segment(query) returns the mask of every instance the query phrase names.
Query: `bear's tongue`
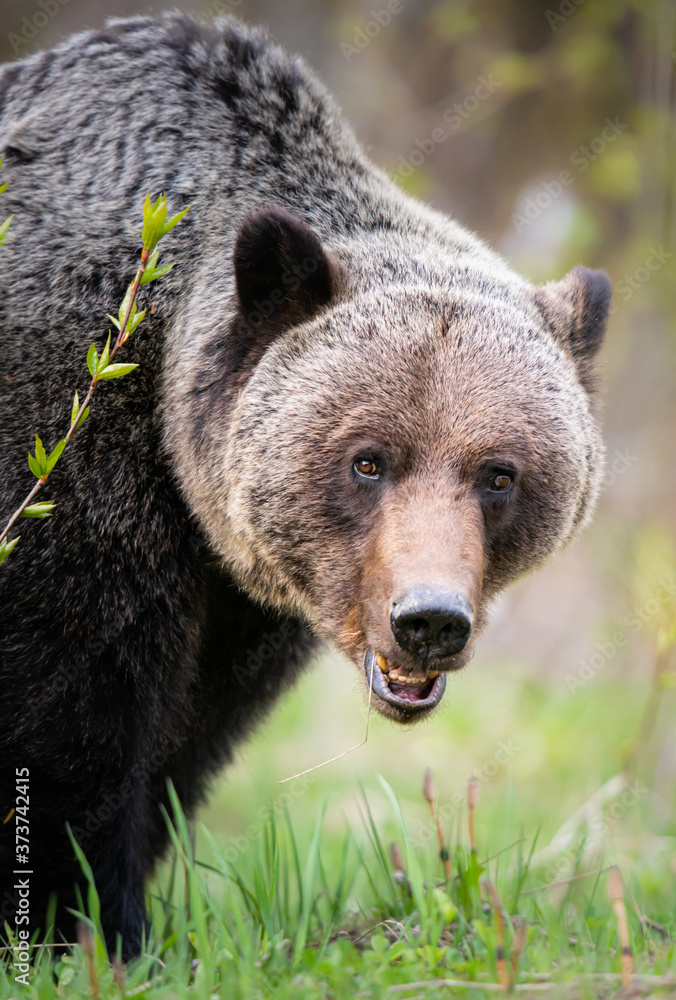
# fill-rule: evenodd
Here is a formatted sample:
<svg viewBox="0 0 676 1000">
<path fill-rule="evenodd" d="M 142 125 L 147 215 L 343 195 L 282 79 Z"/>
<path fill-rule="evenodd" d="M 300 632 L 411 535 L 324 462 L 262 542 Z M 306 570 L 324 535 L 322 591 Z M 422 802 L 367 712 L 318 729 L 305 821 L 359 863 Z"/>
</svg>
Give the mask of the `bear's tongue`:
<svg viewBox="0 0 676 1000">
<path fill-rule="evenodd" d="M 385 657 L 371 649 L 365 653 L 364 665 L 367 681 L 374 694 L 384 702 L 399 708 L 402 714 L 396 717 L 401 721 L 419 711 L 433 710 L 443 697 L 446 685 L 446 674 L 438 670 L 432 670 L 425 674 L 419 673 L 409 673 L 395 663 L 389 663 Z"/>
<path fill-rule="evenodd" d="M 419 684 L 403 683 L 394 679 L 388 679 L 388 686 L 393 694 L 402 699 L 412 702 L 418 701 L 428 697 L 431 692 L 435 680 L 431 678 Z"/>
</svg>

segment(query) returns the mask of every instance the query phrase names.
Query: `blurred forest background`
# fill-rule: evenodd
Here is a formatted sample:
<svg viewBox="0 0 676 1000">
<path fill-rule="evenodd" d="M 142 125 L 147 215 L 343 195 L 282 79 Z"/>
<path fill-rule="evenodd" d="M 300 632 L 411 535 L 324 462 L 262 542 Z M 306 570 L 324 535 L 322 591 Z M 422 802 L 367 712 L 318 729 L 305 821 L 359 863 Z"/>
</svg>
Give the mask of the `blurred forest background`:
<svg viewBox="0 0 676 1000">
<path fill-rule="evenodd" d="M 472 772 L 481 776 L 484 832 L 496 849 L 506 844 L 514 801 L 530 835 L 542 825 L 542 843 L 563 851 L 567 839 L 552 840 L 558 827 L 593 795 L 592 806 L 576 823 L 589 822 L 621 786 L 603 784 L 623 772 L 634 783 L 635 797 L 597 832 L 597 849 L 618 857 L 640 853 L 654 857 L 656 878 L 676 880 L 674 804 L 676 785 L 676 667 L 673 650 L 676 615 L 676 413 L 675 370 L 676 4 L 671 0 L 274 0 L 184 0 L 170 4 L 123 0 L 0 0 L 0 56 L 7 61 L 53 45 L 73 31 L 100 25 L 109 17 L 177 7 L 205 18 L 231 13 L 249 22 L 266 24 L 284 46 L 303 55 L 332 89 L 372 158 L 391 172 L 402 186 L 477 231 L 534 281 L 558 278 L 576 264 L 605 268 L 615 284 L 615 302 L 603 361 L 607 395 L 605 419 L 608 460 L 605 488 L 594 523 L 579 543 L 537 576 L 518 584 L 500 601 L 471 666 L 448 684 L 445 707 L 425 725 L 404 732 L 379 719 L 373 720 L 368 745 L 295 785 L 276 786 L 278 780 L 339 753 L 363 737 L 365 710 L 361 687 L 351 666 L 328 652 L 226 772 L 202 817 L 221 842 L 237 854 L 256 842 L 267 806 L 288 806 L 302 825 L 329 787 L 335 789 L 326 824 L 336 831 L 357 813 L 354 794 L 359 775 L 377 803 L 376 771 L 382 772 L 414 815 L 424 816 L 419 784 L 424 766 L 433 766 L 442 796 L 452 802 Z"/>
</svg>

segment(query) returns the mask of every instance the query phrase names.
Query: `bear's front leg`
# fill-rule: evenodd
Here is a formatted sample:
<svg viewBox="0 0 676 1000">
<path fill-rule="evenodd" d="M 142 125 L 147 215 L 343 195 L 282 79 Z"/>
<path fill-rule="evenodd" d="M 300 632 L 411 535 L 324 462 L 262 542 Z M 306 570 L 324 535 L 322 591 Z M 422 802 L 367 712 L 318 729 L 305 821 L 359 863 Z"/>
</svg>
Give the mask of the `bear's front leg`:
<svg viewBox="0 0 676 1000">
<path fill-rule="evenodd" d="M 81 848 L 92 871 L 100 903 L 101 924 L 110 956 L 114 955 L 119 947 L 124 961 L 140 954 L 148 926 L 144 902 L 144 882 L 148 872 L 147 833 L 148 812 L 145 780 L 132 781 L 128 775 L 116 769 L 115 778 L 109 772 L 105 784 L 92 782 L 91 776 L 65 779 L 30 760 L 30 853 L 25 876 L 31 934 L 39 928 L 41 936 L 46 933 L 50 899 L 56 898 L 55 926 L 52 930 L 54 942 L 71 944 L 77 941 L 77 919 L 70 910 L 79 910 L 78 889 L 84 911 L 88 914 L 88 881 L 76 856 L 68 830 Z M 13 859 L 9 855 L 2 858 L 2 881 L 10 894 L 16 895 Z"/>
<path fill-rule="evenodd" d="M 124 962 L 140 955 L 149 931 L 149 923 L 144 902 L 144 884 L 147 873 L 147 866 L 144 851 L 146 836 L 137 814 L 138 802 L 134 800 L 124 805 L 93 837 L 82 845 L 91 865 L 100 902 L 101 924 L 109 954 L 114 956 L 119 951 Z"/>
</svg>

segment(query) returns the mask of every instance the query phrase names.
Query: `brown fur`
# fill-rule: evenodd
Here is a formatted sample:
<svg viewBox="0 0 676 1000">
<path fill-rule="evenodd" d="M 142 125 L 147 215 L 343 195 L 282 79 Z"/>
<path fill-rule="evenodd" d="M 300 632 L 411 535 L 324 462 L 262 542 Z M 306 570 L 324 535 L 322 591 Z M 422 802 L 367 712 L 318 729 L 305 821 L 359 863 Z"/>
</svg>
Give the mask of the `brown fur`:
<svg viewBox="0 0 676 1000">
<path fill-rule="evenodd" d="M 56 930 L 72 941 L 68 912 L 80 872 L 65 830 L 68 822 L 93 868 L 109 945 L 121 934 L 125 956 L 139 952 L 144 924 L 143 884 L 166 844 L 167 779 L 190 814 L 207 782 L 304 667 L 319 635 L 347 652 L 366 686 L 365 666 L 371 665 L 375 708 L 405 722 L 408 706 L 375 670 L 377 652 L 416 672 L 456 669 L 468 660 L 491 598 L 503 587 L 559 550 L 590 516 L 599 487 L 603 455 L 593 394 L 593 368 L 608 309 L 609 281 L 600 273 L 577 268 L 561 281 L 537 290 L 459 224 L 406 196 L 368 160 L 332 99 L 305 64 L 280 51 L 262 32 L 228 19 L 209 29 L 175 15 L 117 21 L 11 66 L 0 67 L 0 151 L 3 161 L 3 213 L 15 215 L 0 274 L 0 342 L 4 390 L 0 395 L 0 503 L 6 519 L 30 487 L 25 448 L 35 430 L 50 447 L 61 437 L 74 390 L 83 386 L 82 360 L 138 265 L 138 199 L 165 191 L 172 211 L 191 203 L 191 212 L 166 239 L 166 258 L 177 265 L 160 283 L 142 288 L 140 307 L 151 306 L 142 327 L 125 349 L 140 368 L 116 385 L 100 386 L 92 412 L 48 481 L 57 516 L 22 528 L 20 545 L 0 570 L 0 700 L 7 708 L 0 734 L 0 803 L 14 801 L 16 767 L 30 768 L 31 793 L 31 921 L 41 923 L 52 892 L 60 898 Z M 435 646 L 410 639 L 423 587 L 431 600 L 462 606 L 451 641 Z M 0 894 L 10 915 L 15 881 L 11 845 L 0 841 Z M 365 453 L 379 456 L 379 480 L 359 479 L 353 462 Z M 489 472 L 510 469 L 515 481 L 508 496 L 491 493 Z M 419 684 L 421 712 L 430 710 L 446 675 Z"/>
<path fill-rule="evenodd" d="M 337 644 L 360 668 L 368 648 L 415 672 L 416 658 L 395 646 L 389 619 L 392 603 L 416 583 L 464 594 L 476 616 L 472 639 L 462 652 L 434 665 L 435 669 L 456 670 L 466 663 L 485 620 L 488 602 L 503 586 L 565 544 L 586 517 L 598 489 L 602 452 L 590 394 L 582 379 L 588 365 L 575 331 L 587 322 L 583 272 L 539 293 L 509 279 L 498 297 L 482 295 L 475 282 L 445 294 L 419 282 L 403 287 L 383 287 L 376 295 L 361 290 L 343 250 L 344 281 L 319 314 L 313 309 L 305 322 L 279 330 L 258 363 L 248 367 L 227 434 L 201 472 L 207 490 L 226 501 L 217 506 L 197 499 L 198 473 L 186 488 L 209 526 L 212 542 L 242 585 L 268 604 L 304 615 L 319 634 Z M 374 449 L 389 456 L 388 481 L 371 491 L 353 483 L 351 460 L 359 451 Z M 477 484 L 488 461 L 514 468 L 517 478 L 509 499 L 488 497 Z M 402 715 L 376 699 L 376 708 L 393 717 Z M 449 273 L 459 264 L 450 256 L 445 265 Z M 444 254 L 437 263 L 443 284 Z"/>
</svg>

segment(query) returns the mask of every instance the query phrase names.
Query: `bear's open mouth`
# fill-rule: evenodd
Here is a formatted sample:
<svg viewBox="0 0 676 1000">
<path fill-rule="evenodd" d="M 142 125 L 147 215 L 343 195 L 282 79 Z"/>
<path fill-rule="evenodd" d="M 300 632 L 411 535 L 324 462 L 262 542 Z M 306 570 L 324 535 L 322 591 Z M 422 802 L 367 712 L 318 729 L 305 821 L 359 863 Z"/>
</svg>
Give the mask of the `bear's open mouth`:
<svg viewBox="0 0 676 1000">
<path fill-rule="evenodd" d="M 446 687 L 446 672 L 432 671 L 417 674 L 405 671 L 388 662 L 381 654 L 369 649 L 365 657 L 365 669 L 367 680 L 371 685 L 371 673 L 373 673 L 372 685 L 374 693 L 383 701 L 397 708 L 406 715 L 435 707 L 440 702 Z"/>
</svg>

